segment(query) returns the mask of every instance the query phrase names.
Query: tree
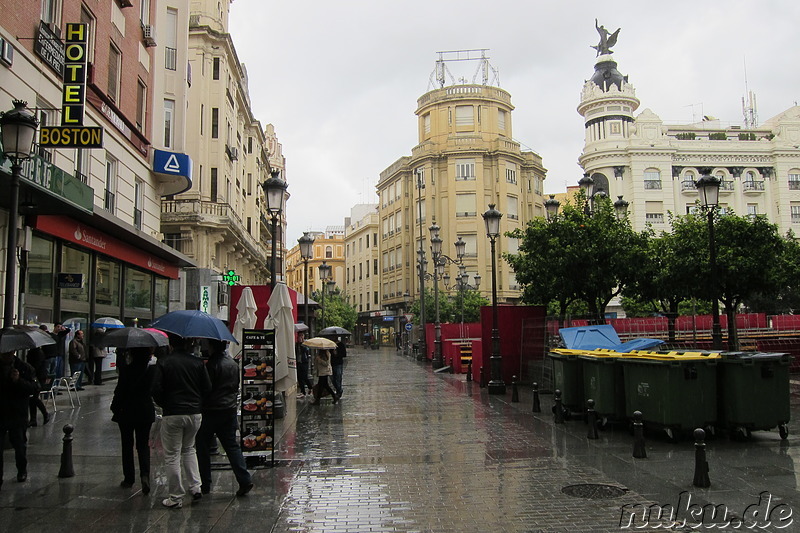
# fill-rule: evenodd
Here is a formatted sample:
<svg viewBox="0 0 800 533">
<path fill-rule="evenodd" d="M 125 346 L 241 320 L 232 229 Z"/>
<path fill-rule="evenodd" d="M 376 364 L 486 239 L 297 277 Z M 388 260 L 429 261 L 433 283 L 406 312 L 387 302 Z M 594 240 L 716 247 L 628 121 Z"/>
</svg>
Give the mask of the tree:
<svg viewBox="0 0 800 533">
<path fill-rule="evenodd" d="M 759 292 L 745 299 L 743 304 L 752 312 L 762 312 L 768 314 L 791 314 L 800 309 L 800 259 L 800 243 L 795 240 L 794 233 L 785 235 L 783 253 L 780 258 L 779 272 L 780 280 L 780 288 L 777 294 L 763 293 Z"/>
<path fill-rule="evenodd" d="M 339 326 L 350 331 L 354 331 L 358 315 L 356 308 L 348 304 L 345 300 L 340 289 L 337 287 L 335 291 L 331 293 L 326 293 L 324 301 L 325 323 L 326 326 Z M 312 297 L 315 301 L 322 302 L 322 297 L 320 291 L 314 291 Z M 315 318 L 321 321 L 322 311 L 320 308 L 315 311 Z"/>
<path fill-rule="evenodd" d="M 585 303 L 593 319 L 599 323 L 604 323 L 606 305 L 635 277 L 646 245 L 647 235 L 635 233 L 627 220 L 618 220 L 611 201 L 606 197 L 596 197 L 591 214 L 585 208 L 586 200 L 582 190 L 576 197 L 576 206 L 568 202 L 552 220 L 534 219 L 524 227 L 506 234 L 520 240 L 519 253 L 505 255 L 523 289 L 522 301 L 526 303 L 546 305 L 553 301 L 558 302 L 559 314 L 563 321 L 572 302 L 581 301 Z"/>
</svg>

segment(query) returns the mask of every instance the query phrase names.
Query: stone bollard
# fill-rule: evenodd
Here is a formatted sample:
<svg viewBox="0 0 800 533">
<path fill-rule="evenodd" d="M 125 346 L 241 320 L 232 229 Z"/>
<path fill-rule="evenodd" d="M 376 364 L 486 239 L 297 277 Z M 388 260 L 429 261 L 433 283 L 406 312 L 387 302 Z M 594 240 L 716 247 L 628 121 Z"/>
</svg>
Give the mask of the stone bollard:
<svg viewBox="0 0 800 533">
<path fill-rule="evenodd" d="M 539 396 L 538 383 L 534 382 L 533 385 L 533 399 L 532 412 L 537 413 L 541 413 L 541 409 L 540 400 Z"/>
<path fill-rule="evenodd" d="M 707 488 L 711 485 L 709 477 L 709 467 L 706 458 L 705 445 L 705 431 L 700 428 L 696 428 L 693 433 L 695 441 L 695 466 L 693 484 L 695 487 Z"/>
<path fill-rule="evenodd" d="M 598 423 L 597 414 L 594 408 L 595 402 L 592 398 L 587 401 L 587 416 L 588 430 L 587 439 L 599 439 L 597 427 Z"/>
<path fill-rule="evenodd" d="M 642 413 L 636 410 L 633 414 L 633 428 L 634 434 L 633 457 L 636 458 L 647 458 L 644 438 L 642 418 Z"/>
<path fill-rule="evenodd" d="M 515 374 L 513 377 L 512 375 L 512 393 L 511 402 L 514 403 L 518 403 L 519 401 L 518 382 L 518 378 Z"/>
<path fill-rule="evenodd" d="M 479 387 L 482 388 L 486 387 L 485 378 L 485 369 L 482 365 L 479 370 L 479 381 L 480 379 Z"/>
<path fill-rule="evenodd" d="M 64 433 L 60 469 L 58 475 L 59 478 L 73 477 L 75 475 L 73 466 L 72 453 L 72 443 L 73 439 L 72 435 L 74 428 L 71 424 L 66 424 L 63 428 Z"/>
<path fill-rule="evenodd" d="M 554 404 L 553 408 L 554 416 L 554 424 L 562 424 L 565 422 L 564 415 L 563 407 L 561 399 L 561 391 L 557 389 L 554 392 Z"/>
<path fill-rule="evenodd" d="M 472 372 L 472 362 L 471 359 L 468 363 L 468 370 L 466 378 L 466 381 L 470 382 L 473 381 Z"/>
</svg>

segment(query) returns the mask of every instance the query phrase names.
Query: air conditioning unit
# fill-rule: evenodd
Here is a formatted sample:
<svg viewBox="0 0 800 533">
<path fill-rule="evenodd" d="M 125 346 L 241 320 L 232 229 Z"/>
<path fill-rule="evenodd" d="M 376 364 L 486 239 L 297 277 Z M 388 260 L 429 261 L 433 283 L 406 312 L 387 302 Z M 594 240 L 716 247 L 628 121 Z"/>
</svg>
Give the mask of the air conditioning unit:
<svg viewBox="0 0 800 533">
<path fill-rule="evenodd" d="M 217 297 L 217 302 L 218 306 L 227 306 L 229 303 L 229 296 L 227 292 L 223 289 L 218 292 Z"/>
<path fill-rule="evenodd" d="M 229 148 L 230 159 L 233 161 L 234 160 L 238 160 L 238 147 L 233 147 L 233 146 Z"/>
<path fill-rule="evenodd" d="M 156 37 L 155 26 L 148 24 L 142 25 L 143 35 L 143 39 L 145 46 L 150 47 L 156 46 Z"/>
</svg>

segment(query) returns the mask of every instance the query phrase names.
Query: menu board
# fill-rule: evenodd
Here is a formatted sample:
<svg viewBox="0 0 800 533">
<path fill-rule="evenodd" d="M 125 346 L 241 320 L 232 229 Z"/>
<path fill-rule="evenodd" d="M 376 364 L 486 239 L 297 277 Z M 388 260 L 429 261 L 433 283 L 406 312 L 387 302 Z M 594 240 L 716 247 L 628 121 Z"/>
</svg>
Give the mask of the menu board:
<svg viewBox="0 0 800 533">
<path fill-rule="evenodd" d="M 241 403 L 241 445 L 244 456 L 257 458 L 263 461 L 269 460 L 270 465 L 274 465 L 274 405 L 275 393 L 274 368 L 275 364 L 274 345 L 274 330 L 259 330 L 245 329 L 243 333 Z"/>
</svg>

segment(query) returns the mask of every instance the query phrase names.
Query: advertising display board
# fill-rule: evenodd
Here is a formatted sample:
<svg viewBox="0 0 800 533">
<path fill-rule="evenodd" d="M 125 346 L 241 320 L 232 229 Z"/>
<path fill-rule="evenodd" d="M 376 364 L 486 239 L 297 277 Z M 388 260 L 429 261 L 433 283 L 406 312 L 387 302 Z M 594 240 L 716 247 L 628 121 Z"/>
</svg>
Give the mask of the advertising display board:
<svg viewBox="0 0 800 533">
<path fill-rule="evenodd" d="M 241 359 L 241 415 L 240 428 L 242 451 L 248 463 L 256 462 L 274 464 L 274 437 L 275 365 L 274 342 L 275 334 L 274 330 L 265 330 L 243 329 L 243 349 Z"/>
</svg>

